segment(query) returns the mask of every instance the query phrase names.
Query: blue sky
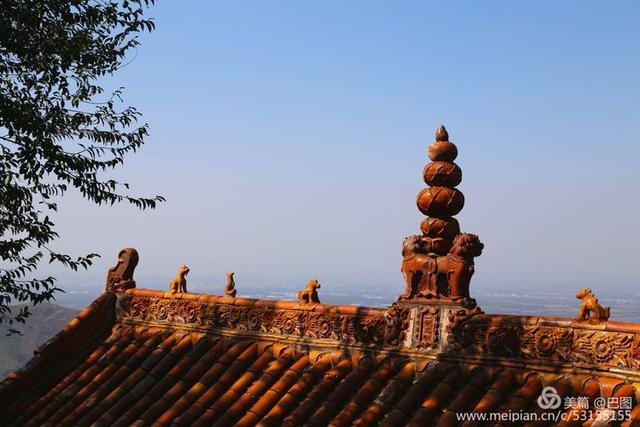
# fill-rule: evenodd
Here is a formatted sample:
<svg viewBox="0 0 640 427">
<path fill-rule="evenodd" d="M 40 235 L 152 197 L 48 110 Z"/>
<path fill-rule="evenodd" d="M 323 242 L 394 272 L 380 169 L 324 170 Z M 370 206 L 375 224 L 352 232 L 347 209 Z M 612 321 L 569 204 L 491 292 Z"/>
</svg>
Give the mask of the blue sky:
<svg viewBox="0 0 640 427">
<path fill-rule="evenodd" d="M 190 281 L 218 292 L 226 271 L 234 270 L 239 283 L 277 287 L 282 283 L 300 283 L 317 276 L 325 289 L 377 286 L 394 295 L 401 291 L 400 248 L 404 236 L 418 233 L 421 216 L 414 204 L 435 127 L 443 122 L 459 148 L 466 205 L 459 217 L 463 230 L 477 233 L 485 243 L 485 252 L 477 261 L 472 295 L 496 287 L 564 287 L 569 294 L 583 286 L 637 288 L 640 282 L 638 267 L 640 156 L 640 7 L 637 2 L 495 2 L 364 2 L 173 2 L 164 0 L 151 9 L 158 30 L 144 37 L 134 60 L 107 83 L 125 87 L 125 101 L 139 108 L 152 127 L 148 144 L 116 174 L 140 194 L 163 194 L 168 201 L 156 211 L 141 213 L 130 207 L 100 208 L 85 205 L 74 195 L 64 202 L 57 221 L 62 237 L 57 248 L 78 253 L 96 251 L 104 256 L 93 269 L 77 275 L 61 274 L 64 283 L 87 282 L 101 288 L 106 269 L 122 246 L 134 246 L 140 251 L 139 286 L 163 289 L 181 262 L 191 266 Z"/>
</svg>

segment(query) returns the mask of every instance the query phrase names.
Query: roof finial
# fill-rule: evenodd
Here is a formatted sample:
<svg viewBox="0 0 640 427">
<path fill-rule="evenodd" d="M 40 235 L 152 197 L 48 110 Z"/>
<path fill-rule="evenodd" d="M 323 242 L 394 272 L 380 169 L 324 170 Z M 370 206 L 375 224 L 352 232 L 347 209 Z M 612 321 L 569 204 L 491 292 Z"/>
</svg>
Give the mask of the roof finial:
<svg viewBox="0 0 640 427">
<path fill-rule="evenodd" d="M 435 135 L 435 140 L 438 141 L 449 141 L 449 136 L 447 131 L 445 127 L 441 124 L 437 129 Z"/>
<path fill-rule="evenodd" d="M 464 205 L 464 196 L 456 187 L 462 180 L 462 171 L 454 162 L 458 153 L 456 145 L 450 141 L 448 133 L 444 126 L 440 124 L 435 133 L 435 141 L 427 148 L 430 161 L 423 170 L 424 181 L 428 186 L 419 193 L 417 199 L 418 210 L 428 217 L 421 222 L 422 235 L 410 236 L 405 239 L 402 252 L 403 258 L 402 271 L 405 277 L 405 291 L 401 299 L 426 298 L 443 298 L 455 301 L 469 300 L 469 282 L 473 266 L 473 258 L 480 255 L 484 246 L 475 234 L 461 233 L 458 221 L 453 217 L 460 212 Z"/>
</svg>

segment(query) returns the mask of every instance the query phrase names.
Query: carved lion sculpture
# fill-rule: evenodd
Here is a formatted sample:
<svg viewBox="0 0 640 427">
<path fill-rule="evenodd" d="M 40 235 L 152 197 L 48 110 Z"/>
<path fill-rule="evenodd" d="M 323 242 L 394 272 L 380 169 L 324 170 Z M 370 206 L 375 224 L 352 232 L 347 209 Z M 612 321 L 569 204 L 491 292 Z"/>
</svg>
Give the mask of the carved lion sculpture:
<svg viewBox="0 0 640 427">
<path fill-rule="evenodd" d="M 583 321 L 588 321 L 591 323 L 599 323 L 608 320 L 610 315 L 610 307 L 602 307 L 590 288 L 581 288 L 576 294 L 576 298 L 582 300 L 576 320 Z"/>
<path fill-rule="evenodd" d="M 421 236 L 413 235 L 406 238 L 403 243 L 402 252 L 403 259 L 401 267 L 401 271 L 404 277 L 405 285 L 405 290 L 401 297 L 408 299 L 413 297 L 423 274 L 426 273 L 425 269 L 432 257 L 427 255 L 427 251 Z"/>
<path fill-rule="evenodd" d="M 321 286 L 317 279 L 313 278 L 315 279 L 311 279 L 305 287 L 303 291 L 298 292 L 298 301 L 301 303 L 308 303 L 306 304 L 315 303 L 320 303 L 317 291 Z"/>
<path fill-rule="evenodd" d="M 405 279 L 405 291 L 401 298 L 409 298 L 413 296 L 430 298 L 443 296 L 454 300 L 469 298 L 469 284 L 474 271 L 474 258 L 481 255 L 484 245 L 475 234 L 465 233 L 460 233 L 455 238 L 448 254 L 441 256 L 431 256 L 426 253 L 426 249 L 422 241 L 422 236 L 411 236 L 406 239 L 403 245 L 403 260 L 401 269 Z"/>
<path fill-rule="evenodd" d="M 225 295 L 232 297 L 236 296 L 237 291 L 235 288 L 234 272 L 227 272 L 226 274 L 227 278 L 227 282 L 224 291 Z"/>
<path fill-rule="evenodd" d="M 446 272 L 450 290 L 450 295 L 452 299 L 461 298 L 469 298 L 469 286 L 471 278 L 475 271 L 474 262 L 474 258 L 480 256 L 485 245 L 480 241 L 477 235 L 469 233 L 460 233 L 454 240 L 452 247 L 447 256 L 439 257 L 438 271 Z"/>
<path fill-rule="evenodd" d="M 182 264 L 179 268 L 174 279 L 169 282 L 169 289 L 172 294 L 179 293 L 187 292 L 187 284 L 185 276 L 189 273 L 190 269 L 186 265 Z"/>
</svg>

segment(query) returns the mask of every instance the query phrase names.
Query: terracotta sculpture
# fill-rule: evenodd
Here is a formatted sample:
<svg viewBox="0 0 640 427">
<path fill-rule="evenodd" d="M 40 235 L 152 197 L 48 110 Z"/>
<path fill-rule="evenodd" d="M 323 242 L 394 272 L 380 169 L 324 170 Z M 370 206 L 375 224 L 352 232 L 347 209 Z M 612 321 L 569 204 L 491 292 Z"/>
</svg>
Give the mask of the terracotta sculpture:
<svg viewBox="0 0 640 427">
<path fill-rule="evenodd" d="M 428 267 L 434 267 L 428 263 L 432 258 L 428 256 L 426 246 L 422 236 L 413 235 L 406 238 L 403 243 L 402 255 L 403 257 L 401 268 L 404 278 L 405 286 L 405 291 L 400 297 L 404 299 L 409 299 L 415 296 L 416 291 L 423 275 L 434 273 L 426 271 Z"/>
<path fill-rule="evenodd" d="M 320 303 L 317 291 L 321 286 L 317 279 L 313 278 L 315 279 L 311 279 L 305 287 L 303 291 L 298 292 L 298 302 L 303 303 L 309 304 L 314 303 Z"/>
<path fill-rule="evenodd" d="M 610 313 L 610 307 L 602 307 L 590 288 L 583 288 L 576 293 L 576 298 L 582 300 L 580 306 L 578 316 L 575 320 L 582 321 L 588 321 L 594 324 L 609 320 Z"/>
<path fill-rule="evenodd" d="M 108 273 L 106 281 L 106 292 L 121 292 L 127 289 L 135 288 L 135 282 L 133 279 L 133 275 L 139 259 L 137 251 L 133 248 L 123 248 L 118 255 L 118 261 L 116 265 L 108 270 Z"/>
<path fill-rule="evenodd" d="M 435 256 L 429 255 L 429 249 L 425 246 L 431 242 L 422 236 L 411 236 L 406 239 L 403 248 L 403 261 L 401 269 L 405 278 L 406 288 L 402 298 L 420 297 L 431 298 L 442 296 L 456 300 L 462 298 L 469 298 L 469 284 L 474 271 L 474 258 L 480 255 L 484 246 L 475 234 L 462 233 L 457 235 L 447 255 Z"/>
<path fill-rule="evenodd" d="M 169 282 L 169 289 L 172 294 L 178 293 L 182 293 L 187 292 L 187 284 L 185 276 L 189 273 L 190 269 L 186 265 L 182 264 L 179 268 L 174 279 Z"/>
<path fill-rule="evenodd" d="M 227 278 L 227 282 L 224 291 L 225 295 L 232 297 L 236 297 L 237 290 L 235 289 L 234 272 L 227 272 L 226 274 Z"/>
<path fill-rule="evenodd" d="M 454 238 L 460 231 L 458 221 L 452 217 L 461 211 L 464 205 L 464 195 L 455 188 L 462 181 L 462 170 L 453 162 L 457 156 L 458 152 L 457 148 L 449 139 L 449 134 L 441 124 L 436 131 L 435 137 L 436 141 L 428 147 L 428 155 L 432 162 L 426 165 L 423 172 L 424 181 L 429 187 L 425 188 L 418 194 L 417 201 L 418 209 L 429 217 L 421 222 L 421 228 L 425 241 L 431 253 L 438 255 L 445 255 L 449 250 Z"/>
<path fill-rule="evenodd" d="M 418 209 L 427 216 L 420 224 L 422 236 L 408 236 L 404 241 L 402 252 L 403 259 L 401 267 L 405 283 L 405 290 L 400 299 L 425 298 L 442 298 L 455 301 L 469 299 L 469 284 L 474 271 L 474 258 L 480 255 L 484 246 L 475 234 L 461 233 L 459 223 L 453 216 L 460 212 L 464 205 L 464 195 L 455 188 L 462 180 L 462 172 L 458 165 L 453 163 L 458 153 L 457 147 L 449 139 L 449 135 L 443 125 L 436 130 L 435 142 L 429 146 L 428 153 L 431 163 L 427 164 L 423 172 L 424 181 L 430 186 L 419 192 L 417 199 Z"/>
</svg>

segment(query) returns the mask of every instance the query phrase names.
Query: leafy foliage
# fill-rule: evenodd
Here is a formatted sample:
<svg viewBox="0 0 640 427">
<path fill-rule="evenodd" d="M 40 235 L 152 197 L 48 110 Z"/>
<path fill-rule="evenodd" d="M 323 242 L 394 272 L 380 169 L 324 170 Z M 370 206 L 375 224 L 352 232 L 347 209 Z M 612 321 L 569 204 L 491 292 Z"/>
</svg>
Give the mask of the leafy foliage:
<svg viewBox="0 0 640 427">
<path fill-rule="evenodd" d="M 0 2 L 0 260 L 0 323 L 24 322 L 29 313 L 27 307 L 12 314 L 8 303 L 25 302 L 33 305 L 50 300 L 59 290 L 54 277 L 32 278 L 41 262 L 58 263 L 71 269 L 87 268 L 98 255 L 93 253 L 75 258 L 54 250 L 49 246 L 58 236 L 49 215 L 57 210 L 57 200 L 73 187 L 87 199 L 99 205 L 128 202 L 141 209 L 154 208 L 163 197 L 141 198 L 128 194 L 128 185 L 105 176 L 123 163 L 125 156 L 140 149 L 148 133 L 148 124 L 138 124 L 141 114 L 132 106 L 123 106 L 122 87 L 108 95 L 99 84 L 99 79 L 112 75 L 125 64 L 130 53 L 139 45 L 139 33 L 154 30 L 153 20 L 145 17 L 145 12 L 154 0 L 111 1 L 89 0 L 9 0 Z"/>
</svg>

